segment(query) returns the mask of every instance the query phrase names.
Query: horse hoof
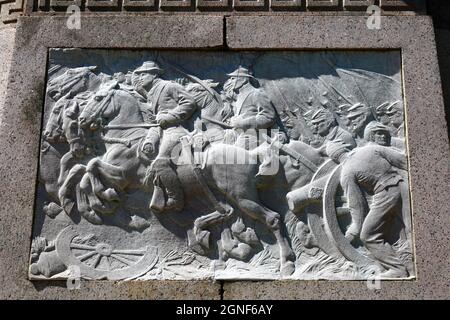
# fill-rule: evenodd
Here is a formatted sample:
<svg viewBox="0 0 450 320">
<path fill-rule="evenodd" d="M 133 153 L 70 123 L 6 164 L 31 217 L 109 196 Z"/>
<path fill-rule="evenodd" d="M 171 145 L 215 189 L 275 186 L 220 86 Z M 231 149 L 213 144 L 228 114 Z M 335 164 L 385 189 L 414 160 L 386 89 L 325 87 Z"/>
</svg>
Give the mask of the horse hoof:
<svg viewBox="0 0 450 320">
<path fill-rule="evenodd" d="M 281 267 L 280 272 L 283 277 L 286 277 L 292 275 L 295 271 L 295 265 L 292 261 L 288 261 L 281 265 Z"/>
<path fill-rule="evenodd" d="M 112 188 L 109 188 L 103 192 L 102 198 L 103 198 L 108 201 L 119 201 L 120 199 L 120 198 L 116 191 Z"/>
<path fill-rule="evenodd" d="M 43 210 L 46 215 L 53 219 L 62 212 L 63 212 L 63 210 L 60 206 L 53 202 L 52 202 L 49 204 L 44 206 Z"/>
<path fill-rule="evenodd" d="M 95 225 L 99 225 L 102 224 L 102 220 L 100 216 L 93 212 L 87 212 L 89 213 L 85 213 L 83 216 L 87 221 Z"/>
</svg>

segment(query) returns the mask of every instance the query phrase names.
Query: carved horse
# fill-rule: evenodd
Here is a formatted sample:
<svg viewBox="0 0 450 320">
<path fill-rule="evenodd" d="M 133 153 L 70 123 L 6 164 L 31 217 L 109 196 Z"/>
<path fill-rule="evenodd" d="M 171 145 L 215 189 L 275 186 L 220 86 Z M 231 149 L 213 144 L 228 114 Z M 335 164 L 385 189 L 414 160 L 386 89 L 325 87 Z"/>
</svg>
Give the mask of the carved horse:
<svg viewBox="0 0 450 320">
<path fill-rule="evenodd" d="M 244 165 L 236 164 L 220 169 L 220 165 L 209 165 L 207 160 L 204 175 L 214 178 L 207 180 L 216 182 L 210 185 L 212 189 L 227 190 L 231 195 L 231 200 L 237 200 L 237 207 L 243 213 L 265 224 L 275 235 L 280 246 L 281 264 L 288 262 L 286 253 L 290 251 L 285 244 L 281 222 L 294 217 L 286 202 L 286 194 L 291 190 L 296 189 L 309 183 L 317 168 L 324 160 L 316 149 L 300 141 L 292 140 L 285 146 L 301 155 L 304 162 L 294 160 L 288 155 L 280 153 L 280 169 L 274 176 L 262 177 L 258 180 L 253 178 L 257 175 L 259 163 L 252 165 Z M 202 107 L 200 113 L 200 124 L 206 132 L 208 140 L 212 137 L 208 151 L 207 159 L 213 158 L 220 161 L 224 156 L 230 158 L 238 153 L 249 153 L 248 157 L 257 157 L 256 153 L 224 144 L 228 129 L 224 122 L 230 115 L 224 107 L 217 93 L 212 91 L 214 87 L 206 88 L 212 81 L 207 81 L 201 84 L 192 83 L 187 86 L 187 90 L 193 95 L 198 105 Z M 194 238 L 193 245 L 205 245 L 206 228 L 220 223 L 230 217 L 219 212 L 215 212 L 198 218 L 194 223 Z M 228 175 L 222 175 L 225 171 Z"/>
<path fill-rule="evenodd" d="M 79 111 L 79 101 L 85 99 L 87 94 L 88 90 L 94 90 L 100 85 L 100 78 L 94 73 L 95 67 L 81 67 L 79 68 L 69 69 L 57 76 L 49 80 L 47 90 L 48 100 L 52 106 L 43 133 L 43 138 L 40 156 L 40 163 L 45 165 L 40 165 L 40 180 L 44 185 L 45 189 L 53 201 L 58 202 L 58 191 L 67 173 L 67 166 L 70 158 L 77 157 L 81 157 L 84 149 L 83 143 L 79 136 L 77 125 L 77 114 Z M 62 166 L 61 170 L 57 171 L 55 167 L 59 168 Z"/>
<path fill-rule="evenodd" d="M 92 96 L 78 118 L 79 124 L 85 136 L 91 136 L 91 143 L 100 149 L 104 148 L 104 153 L 91 159 L 87 164 L 77 164 L 71 169 L 67 178 L 60 190 L 59 196 L 64 207 L 70 210 L 75 202 L 69 196 L 71 190 L 75 188 L 78 211 L 87 220 L 95 224 L 102 224 L 101 214 L 112 214 L 119 205 L 120 197 L 118 192 L 130 189 L 144 187 L 143 178 L 146 167 L 138 156 L 139 141 L 146 136 L 146 129 L 140 126 L 145 124 L 139 106 L 139 101 L 127 91 L 120 89 L 115 81 L 103 85 L 96 94 Z M 106 128 L 99 124 L 109 119 Z M 112 128 L 116 125 L 120 126 L 126 124 L 124 128 Z M 97 130 L 97 134 L 91 133 Z"/>
</svg>

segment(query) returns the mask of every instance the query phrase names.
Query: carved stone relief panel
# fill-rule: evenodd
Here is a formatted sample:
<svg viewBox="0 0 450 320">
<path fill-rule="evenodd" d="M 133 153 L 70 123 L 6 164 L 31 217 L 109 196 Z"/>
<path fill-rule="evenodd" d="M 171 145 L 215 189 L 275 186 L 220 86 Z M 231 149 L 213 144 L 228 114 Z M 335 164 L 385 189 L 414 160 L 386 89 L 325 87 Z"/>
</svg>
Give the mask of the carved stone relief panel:
<svg viewBox="0 0 450 320">
<path fill-rule="evenodd" d="M 345 280 L 366 279 L 376 276 L 385 279 L 406 279 L 415 277 L 412 237 L 407 154 L 405 136 L 400 51 L 255 51 L 251 52 L 52 49 L 49 53 L 48 74 L 42 128 L 39 175 L 29 273 L 31 279 L 58 279 L 76 276 L 86 279 L 126 280 L 175 279 L 325 279 Z"/>
</svg>

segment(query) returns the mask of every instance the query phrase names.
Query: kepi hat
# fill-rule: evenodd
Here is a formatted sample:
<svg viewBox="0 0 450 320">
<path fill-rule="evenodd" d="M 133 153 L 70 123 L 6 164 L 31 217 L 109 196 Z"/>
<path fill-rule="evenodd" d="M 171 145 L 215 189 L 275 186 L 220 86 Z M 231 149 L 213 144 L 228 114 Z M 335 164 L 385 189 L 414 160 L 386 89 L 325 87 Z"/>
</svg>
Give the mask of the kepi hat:
<svg viewBox="0 0 450 320">
<path fill-rule="evenodd" d="M 365 113 L 368 113 L 369 109 L 368 107 L 361 103 L 355 103 L 355 104 L 351 106 L 348 110 L 347 118 L 350 119 Z"/>
</svg>

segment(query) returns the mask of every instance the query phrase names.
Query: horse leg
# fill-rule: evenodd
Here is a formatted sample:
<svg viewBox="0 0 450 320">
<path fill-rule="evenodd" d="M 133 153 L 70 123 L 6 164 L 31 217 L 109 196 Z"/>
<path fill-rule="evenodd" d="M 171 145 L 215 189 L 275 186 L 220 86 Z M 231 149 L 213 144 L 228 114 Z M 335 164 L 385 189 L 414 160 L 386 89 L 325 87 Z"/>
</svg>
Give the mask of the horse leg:
<svg viewBox="0 0 450 320">
<path fill-rule="evenodd" d="M 68 175 L 69 168 L 71 160 L 75 159 L 74 158 L 73 154 L 69 151 L 61 158 L 60 163 L 60 171 L 58 179 L 58 185 L 62 185 L 66 179 Z"/>
<path fill-rule="evenodd" d="M 61 205 L 66 213 L 70 214 L 74 204 L 74 201 L 69 198 L 68 194 L 72 187 L 75 183 L 76 179 L 80 179 L 85 172 L 86 166 L 79 164 L 73 167 L 69 172 L 65 180 L 58 191 L 58 195 Z"/>
<path fill-rule="evenodd" d="M 76 188 L 77 202 L 78 210 L 81 216 L 85 218 L 85 219 L 93 224 L 94 224 L 98 225 L 102 223 L 102 221 L 101 217 L 94 212 L 91 208 L 89 203 L 89 199 L 85 191 L 89 188 L 86 185 L 85 177 L 88 175 L 84 175 L 82 180 L 79 185 L 78 184 Z"/>
<path fill-rule="evenodd" d="M 237 198 L 237 203 L 240 209 L 251 217 L 265 224 L 274 235 L 278 243 L 280 251 L 280 271 L 283 276 L 291 275 L 295 270 L 294 264 L 292 261 L 294 258 L 294 254 L 287 240 L 283 234 L 281 228 L 280 220 L 281 218 L 279 214 L 269 209 L 253 200 L 245 198 Z"/>
<path fill-rule="evenodd" d="M 109 164 L 97 158 L 92 160 L 88 163 L 86 171 L 89 175 L 93 189 L 94 193 L 100 198 L 104 199 L 108 201 L 116 201 L 120 200 L 120 198 L 116 191 L 112 188 L 106 188 L 101 181 L 100 176 L 105 178 L 109 182 L 115 185 L 122 185 L 125 179 L 124 174 L 122 167 L 117 166 Z"/>
<path fill-rule="evenodd" d="M 99 213 L 104 214 L 110 214 L 114 212 L 117 206 L 110 203 L 104 203 L 94 192 L 91 184 L 91 180 L 89 175 L 90 174 L 86 173 L 80 182 L 80 188 L 83 192 L 87 198 L 88 204 L 88 210 L 84 212 L 91 212 L 88 214 L 92 216 L 92 210 Z"/>
</svg>

